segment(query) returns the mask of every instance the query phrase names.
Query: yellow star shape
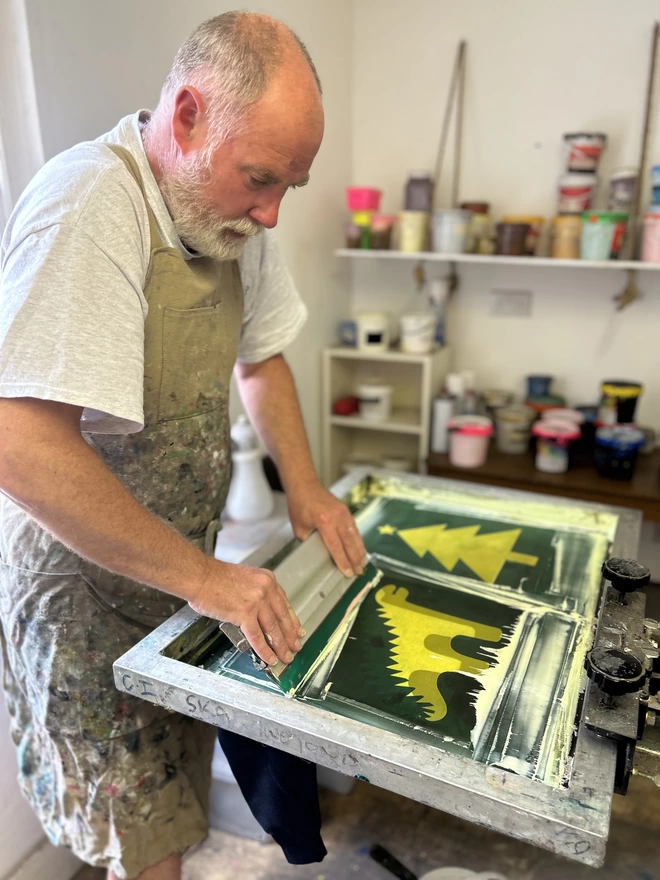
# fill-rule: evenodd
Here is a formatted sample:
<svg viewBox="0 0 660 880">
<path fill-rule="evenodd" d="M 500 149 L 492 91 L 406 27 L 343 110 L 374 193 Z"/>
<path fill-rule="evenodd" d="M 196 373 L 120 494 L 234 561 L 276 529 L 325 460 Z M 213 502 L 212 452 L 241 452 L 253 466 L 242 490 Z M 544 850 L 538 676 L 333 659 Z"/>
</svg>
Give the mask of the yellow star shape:
<svg viewBox="0 0 660 880">
<path fill-rule="evenodd" d="M 379 527 L 378 528 L 379 533 L 383 535 L 392 535 L 396 533 L 396 528 L 390 525 L 385 524 Z"/>
</svg>

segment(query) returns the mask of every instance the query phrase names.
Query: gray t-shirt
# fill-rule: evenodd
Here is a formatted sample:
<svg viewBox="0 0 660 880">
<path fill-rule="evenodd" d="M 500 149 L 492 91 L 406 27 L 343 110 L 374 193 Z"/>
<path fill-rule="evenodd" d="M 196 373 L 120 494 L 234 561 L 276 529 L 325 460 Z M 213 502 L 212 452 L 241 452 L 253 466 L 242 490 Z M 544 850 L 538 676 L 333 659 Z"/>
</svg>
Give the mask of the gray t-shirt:
<svg viewBox="0 0 660 880">
<path fill-rule="evenodd" d="M 93 142 L 84 142 L 53 158 L 40 170 L 21 197 L 7 225 L 0 248 L 0 397 L 32 397 L 82 406 L 84 431 L 119 433 L 140 431 L 144 424 L 143 395 L 144 320 L 148 310 L 143 291 L 150 255 L 148 214 L 140 189 L 122 161 L 103 143 L 121 144 L 136 158 L 163 243 L 179 249 L 186 260 L 196 259 L 181 243 L 145 155 L 139 128 L 145 110 L 123 119 L 114 130 Z M 258 363 L 283 351 L 295 338 L 306 320 L 307 313 L 269 229 L 248 240 L 239 262 L 245 303 L 238 358 L 243 363 Z"/>
</svg>

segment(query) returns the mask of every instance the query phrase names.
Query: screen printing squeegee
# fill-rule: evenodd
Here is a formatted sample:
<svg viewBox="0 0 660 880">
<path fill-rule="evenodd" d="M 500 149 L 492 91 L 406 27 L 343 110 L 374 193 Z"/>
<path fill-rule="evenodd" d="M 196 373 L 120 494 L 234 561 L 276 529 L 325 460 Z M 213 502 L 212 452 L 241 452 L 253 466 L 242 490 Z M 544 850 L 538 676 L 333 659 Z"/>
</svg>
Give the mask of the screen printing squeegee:
<svg viewBox="0 0 660 880">
<path fill-rule="evenodd" d="M 320 535 L 316 531 L 273 569 L 278 582 L 284 590 L 306 633 L 301 640 L 302 648 L 289 665 L 279 662 L 271 667 L 265 667 L 255 655 L 240 629 L 231 624 L 221 624 L 220 627 L 240 651 L 252 653 L 256 664 L 263 668 L 285 693 L 292 695 L 320 694 L 331 670 L 347 638 L 360 606 L 369 592 L 380 580 L 382 573 L 369 562 L 363 574 L 352 578 L 345 577 L 334 563 Z"/>
</svg>

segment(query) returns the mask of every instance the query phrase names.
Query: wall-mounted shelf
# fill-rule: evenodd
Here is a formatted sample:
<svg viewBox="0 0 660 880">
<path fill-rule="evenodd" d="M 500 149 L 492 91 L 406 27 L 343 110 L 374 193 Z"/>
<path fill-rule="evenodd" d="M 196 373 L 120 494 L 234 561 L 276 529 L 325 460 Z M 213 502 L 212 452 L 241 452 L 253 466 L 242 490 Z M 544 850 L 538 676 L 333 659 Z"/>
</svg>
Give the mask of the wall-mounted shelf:
<svg viewBox="0 0 660 880">
<path fill-rule="evenodd" d="M 432 252 L 408 252 L 385 250 L 351 249 L 344 248 L 335 250 L 335 256 L 345 258 L 373 260 L 378 259 L 395 260 L 449 262 L 466 264 L 560 268 L 577 269 L 633 270 L 653 272 L 660 271 L 660 263 L 650 263 L 637 260 L 623 261 L 616 260 L 604 261 L 593 261 L 578 259 L 572 260 L 537 257 L 461 254 L 448 254 Z"/>
</svg>

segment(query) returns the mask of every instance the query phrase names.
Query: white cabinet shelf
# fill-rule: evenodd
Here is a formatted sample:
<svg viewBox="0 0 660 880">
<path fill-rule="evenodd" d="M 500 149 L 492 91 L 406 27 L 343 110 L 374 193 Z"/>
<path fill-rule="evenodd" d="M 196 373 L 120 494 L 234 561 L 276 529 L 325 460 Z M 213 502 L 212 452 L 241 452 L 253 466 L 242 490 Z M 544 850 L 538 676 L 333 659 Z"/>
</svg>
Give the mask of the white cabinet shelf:
<svg viewBox="0 0 660 880">
<path fill-rule="evenodd" d="M 544 257 L 462 254 L 448 254 L 432 252 L 407 252 L 387 250 L 350 249 L 344 248 L 335 250 L 335 256 L 360 260 L 371 259 L 426 261 L 462 263 L 466 264 L 512 266 L 563 268 L 573 269 L 622 270 L 634 269 L 641 271 L 655 272 L 660 271 L 660 263 L 650 263 L 637 260 L 621 261 L 616 260 L 602 261 L 594 261 L 578 259 L 557 259 Z"/>
<path fill-rule="evenodd" d="M 342 416 L 332 415 L 330 424 L 356 429 L 415 434 L 419 434 L 422 428 L 419 409 L 410 408 L 394 408 L 388 421 L 382 422 L 364 419 L 357 414 L 349 416 Z"/>
<path fill-rule="evenodd" d="M 381 464 L 386 457 L 406 458 L 414 470 L 424 471 L 428 453 L 432 399 L 440 391 L 449 366 L 449 348 L 443 347 L 428 354 L 416 355 L 395 351 L 375 352 L 343 347 L 325 349 L 323 359 L 323 398 L 324 478 L 327 484 L 332 484 L 342 475 L 344 463 L 359 459 L 374 464 Z M 355 396 L 358 384 L 369 380 L 393 386 L 391 418 L 384 422 L 365 420 L 357 414 L 348 416 L 333 415 L 333 402 L 342 397 Z"/>
</svg>

